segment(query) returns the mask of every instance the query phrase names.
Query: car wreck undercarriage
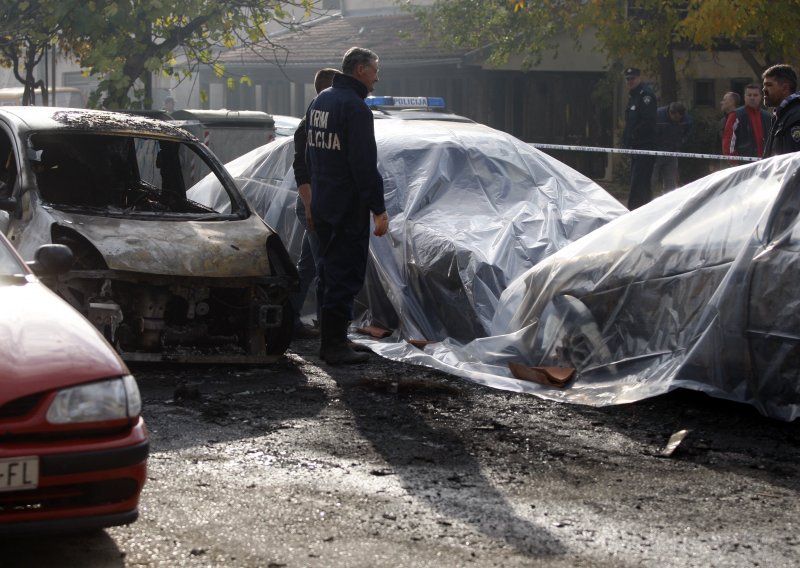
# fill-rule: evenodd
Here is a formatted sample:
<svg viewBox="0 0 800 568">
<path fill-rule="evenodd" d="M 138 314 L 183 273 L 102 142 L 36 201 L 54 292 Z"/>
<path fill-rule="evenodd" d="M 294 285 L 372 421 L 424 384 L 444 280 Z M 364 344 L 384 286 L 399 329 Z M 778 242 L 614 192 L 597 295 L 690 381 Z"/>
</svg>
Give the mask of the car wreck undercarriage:
<svg viewBox="0 0 800 568">
<path fill-rule="evenodd" d="M 73 270 L 53 283 L 54 290 L 88 318 L 127 361 L 161 361 L 221 363 L 259 363 L 275 359 L 285 351 L 291 339 L 293 316 L 285 291 L 289 286 L 283 277 L 256 278 L 244 286 L 241 278 L 185 278 L 149 275 L 111 270 Z"/>
</svg>

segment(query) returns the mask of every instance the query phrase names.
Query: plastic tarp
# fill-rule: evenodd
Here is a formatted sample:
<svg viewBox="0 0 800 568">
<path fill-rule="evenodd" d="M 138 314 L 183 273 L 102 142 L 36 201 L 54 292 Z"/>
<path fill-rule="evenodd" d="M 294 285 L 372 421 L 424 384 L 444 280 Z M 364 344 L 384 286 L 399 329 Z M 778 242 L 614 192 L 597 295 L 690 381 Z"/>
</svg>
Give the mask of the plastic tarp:
<svg viewBox="0 0 800 568">
<path fill-rule="evenodd" d="M 511 283 L 501 296 L 487 336 L 468 343 L 446 340 L 420 350 L 406 344 L 370 345 L 384 356 L 437 368 L 493 387 L 532 393 L 545 398 L 597 406 L 633 402 L 683 387 L 754 405 L 762 414 L 787 421 L 795 419 L 800 408 L 800 236 L 800 152 L 721 171 L 668 194 L 612 222 L 554 254 Z M 568 367 L 576 369 L 575 377 L 563 390 L 512 378 L 508 363 L 537 367 Z"/>
<path fill-rule="evenodd" d="M 488 334 L 499 298 L 509 282 L 560 249 L 628 211 L 594 182 L 549 156 L 507 134 L 479 124 L 385 119 L 375 121 L 378 156 L 390 221 L 389 233 L 382 238 L 372 237 L 366 283 L 356 301 L 354 326 L 375 325 L 395 332 L 385 343 L 405 345 L 402 340 L 441 341 L 450 338 L 463 343 Z M 296 187 L 292 167 L 294 144 L 291 138 L 279 140 L 247 154 L 225 165 L 258 214 L 279 234 L 295 260 L 300 253 L 302 230 L 295 215 Z M 211 179 L 202 181 L 189 192 L 192 199 L 217 208 L 221 190 Z M 314 313 L 313 304 L 307 303 L 305 313 Z"/>
</svg>

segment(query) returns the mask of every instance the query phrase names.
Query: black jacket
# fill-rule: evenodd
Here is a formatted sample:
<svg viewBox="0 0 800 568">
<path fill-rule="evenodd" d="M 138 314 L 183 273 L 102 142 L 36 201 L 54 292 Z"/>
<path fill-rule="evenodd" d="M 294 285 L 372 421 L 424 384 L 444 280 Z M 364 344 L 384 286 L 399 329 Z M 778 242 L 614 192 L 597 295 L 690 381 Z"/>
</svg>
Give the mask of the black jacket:
<svg viewBox="0 0 800 568">
<path fill-rule="evenodd" d="M 293 169 L 297 187 L 305 184 L 310 184 L 311 180 L 306 161 L 306 147 L 307 135 L 304 117 L 298 125 L 293 137 L 294 141 L 294 148 Z"/>
<path fill-rule="evenodd" d="M 772 124 L 764 151 L 764 158 L 768 157 L 793 152 L 800 150 L 800 92 L 788 96 L 775 110 L 772 119 Z"/>
<path fill-rule="evenodd" d="M 656 144 L 657 101 L 654 92 L 643 83 L 630 91 L 625 113 L 625 126 L 623 134 L 623 147 L 633 149 L 654 149 Z"/>
<path fill-rule="evenodd" d="M 385 211 L 382 177 L 377 168 L 377 150 L 374 133 L 374 121 L 372 113 L 364 101 L 368 93 L 366 86 L 351 76 L 340 74 L 335 76 L 331 87 L 322 91 L 313 101 L 306 114 L 307 154 L 312 184 L 312 208 L 314 219 L 337 225 L 351 221 L 366 208 L 376 215 Z"/>
<path fill-rule="evenodd" d="M 735 155 L 744 156 L 757 157 L 757 146 L 752 125 L 745 105 L 735 109 L 736 116 L 733 135 L 734 147 Z M 766 138 L 770 128 L 770 114 L 764 109 L 760 109 L 760 115 L 762 126 L 762 133 L 763 137 L 761 147 L 766 148 Z"/>
<path fill-rule="evenodd" d="M 693 126 L 691 118 L 687 112 L 681 121 L 676 123 L 672 121 L 669 115 L 669 105 L 657 108 L 656 141 L 656 149 L 658 150 L 678 152 L 683 149 L 689 138 Z"/>
</svg>

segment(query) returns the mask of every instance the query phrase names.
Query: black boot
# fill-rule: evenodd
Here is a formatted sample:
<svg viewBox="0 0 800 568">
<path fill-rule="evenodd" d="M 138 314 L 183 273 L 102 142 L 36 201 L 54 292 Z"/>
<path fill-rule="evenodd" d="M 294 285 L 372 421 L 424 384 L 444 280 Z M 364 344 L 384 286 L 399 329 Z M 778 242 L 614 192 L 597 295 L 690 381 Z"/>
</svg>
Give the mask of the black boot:
<svg viewBox="0 0 800 568">
<path fill-rule="evenodd" d="M 367 354 L 354 352 L 348 345 L 347 332 L 348 320 L 336 312 L 324 310 L 321 317 L 321 340 L 320 357 L 330 365 L 365 363 L 369 358 Z"/>
</svg>

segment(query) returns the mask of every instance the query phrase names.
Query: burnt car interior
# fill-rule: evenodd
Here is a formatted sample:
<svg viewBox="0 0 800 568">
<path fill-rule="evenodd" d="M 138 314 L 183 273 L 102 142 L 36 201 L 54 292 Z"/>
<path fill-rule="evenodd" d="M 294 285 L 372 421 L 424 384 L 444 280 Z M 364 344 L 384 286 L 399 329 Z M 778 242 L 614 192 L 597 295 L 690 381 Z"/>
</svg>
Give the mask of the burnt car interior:
<svg viewBox="0 0 800 568">
<path fill-rule="evenodd" d="M 59 134 L 38 133 L 31 137 L 32 150 L 32 165 L 42 199 L 55 207 L 84 207 L 105 209 L 108 214 L 150 214 L 154 213 L 213 214 L 215 210 L 186 198 L 187 181 L 201 178 L 210 170 L 203 160 L 189 147 L 174 141 L 101 134 Z"/>
</svg>

